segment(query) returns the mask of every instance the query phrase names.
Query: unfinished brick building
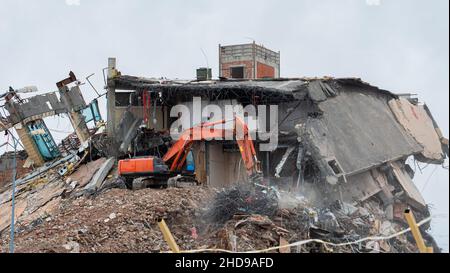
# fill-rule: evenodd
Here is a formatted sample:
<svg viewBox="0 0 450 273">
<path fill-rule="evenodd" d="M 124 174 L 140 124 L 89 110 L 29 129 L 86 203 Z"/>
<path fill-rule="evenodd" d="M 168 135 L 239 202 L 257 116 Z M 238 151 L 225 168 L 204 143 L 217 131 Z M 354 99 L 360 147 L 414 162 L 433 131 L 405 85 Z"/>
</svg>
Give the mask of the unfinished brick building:
<svg viewBox="0 0 450 273">
<path fill-rule="evenodd" d="M 280 53 L 268 49 L 253 42 L 252 44 L 247 44 L 224 46 L 219 45 L 219 77 L 238 79 L 250 79 L 273 78 L 280 78 Z"/>
</svg>

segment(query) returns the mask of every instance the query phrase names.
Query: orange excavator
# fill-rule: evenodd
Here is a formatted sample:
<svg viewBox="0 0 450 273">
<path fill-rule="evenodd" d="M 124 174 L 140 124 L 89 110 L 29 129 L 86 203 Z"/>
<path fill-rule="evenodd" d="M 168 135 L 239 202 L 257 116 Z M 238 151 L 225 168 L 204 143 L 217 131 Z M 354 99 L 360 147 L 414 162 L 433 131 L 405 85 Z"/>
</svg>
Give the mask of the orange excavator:
<svg viewBox="0 0 450 273">
<path fill-rule="evenodd" d="M 262 179 L 262 174 L 259 162 L 256 155 L 256 151 L 252 140 L 249 134 L 248 126 L 238 116 L 231 120 L 223 120 L 212 122 L 206 122 L 186 130 L 181 134 L 179 140 L 176 141 L 162 158 L 153 156 L 136 158 L 120 160 L 118 167 L 119 176 L 124 177 L 127 184 L 130 188 L 141 188 L 150 185 L 160 186 L 165 185 L 175 185 L 179 182 L 195 182 L 195 176 L 191 173 L 187 173 L 183 171 L 186 163 L 186 159 L 195 141 L 222 140 L 232 137 L 235 138 L 246 169 L 247 174 L 251 182 L 259 183 Z M 228 122 L 234 122 L 233 129 L 221 129 L 213 127 L 220 124 L 224 125 Z M 136 180 L 139 186 L 134 185 Z"/>
</svg>

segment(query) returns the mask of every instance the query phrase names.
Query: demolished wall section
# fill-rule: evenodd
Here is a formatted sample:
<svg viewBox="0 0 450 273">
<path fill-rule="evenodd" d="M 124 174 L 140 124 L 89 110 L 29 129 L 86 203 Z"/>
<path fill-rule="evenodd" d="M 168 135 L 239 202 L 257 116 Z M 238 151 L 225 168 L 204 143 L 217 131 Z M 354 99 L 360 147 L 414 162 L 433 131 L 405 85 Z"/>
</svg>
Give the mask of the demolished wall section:
<svg viewBox="0 0 450 273">
<path fill-rule="evenodd" d="M 414 105 L 405 99 L 401 98 L 399 99 L 394 99 L 389 101 L 389 105 L 397 120 L 410 135 L 423 147 L 423 151 L 415 157 L 419 160 L 426 163 L 432 163 L 441 164 L 446 157 L 443 151 L 440 138 L 436 131 L 432 118 L 428 114 L 423 105 Z"/>
<path fill-rule="evenodd" d="M 319 152 L 318 159 L 336 158 L 345 175 L 356 174 L 378 166 L 384 162 L 396 160 L 406 156 L 420 152 L 422 148 L 397 122 L 388 105 L 386 96 L 378 94 L 369 94 L 361 90 L 346 89 L 337 96 L 318 103 L 319 108 L 324 115 L 317 118 L 310 118 L 307 124 L 307 130 L 311 135 L 310 139 Z"/>
</svg>

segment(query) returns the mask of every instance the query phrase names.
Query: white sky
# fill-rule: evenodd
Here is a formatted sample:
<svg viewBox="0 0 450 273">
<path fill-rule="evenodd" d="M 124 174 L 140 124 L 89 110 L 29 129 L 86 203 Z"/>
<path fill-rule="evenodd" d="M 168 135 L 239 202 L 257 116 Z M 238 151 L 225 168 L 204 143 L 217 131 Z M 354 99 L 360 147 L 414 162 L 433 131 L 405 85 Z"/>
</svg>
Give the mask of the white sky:
<svg viewBox="0 0 450 273">
<path fill-rule="evenodd" d="M 214 75 L 218 74 L 218 44 L 246 43 L 255 40 L 274 50 L 281 50 L 281 76 L 286 77 L 309 76 L 359 77 L 372 84 L 397 93 L 417 93 L 420 99 L 428 104 L 445 136 L 449 136 L 449 2 L 445 0 L 339 0 L 264 1 L 259 0 L 197 1 L 168 0 L 162 1 L 88 0 L 2 0 L 0 4 L 0 94 L 11 86 L 18 88 L 28 85 L 36 85 L 43 92 L 56 90 L 55 83 L 66 77 L 71 69 L 81 79 L 95 72 L 92 81 L 100 91 L 103 86 L 101 69 L 107 66 L 107 57 L 114 56 L 118 58 L 118 67 L 124 74 L 173 78 L 194 78 L 196 67 L 207 65 L 201 49 L 205 51 Z M 440 167 L 428 166 L 415 180 L 420 190 L 429 181 L 423 193 L 426 200 L 433 205 L 433 210 L 439 217 L 433 220 L 433 235 L 448 252 L 449 217 L 449 172 Z M 72 130 L 67 118 L 46 118 L 48 128 L 66 131 Z M 87 102 L 96 96 L 87 84 L 83 90 Z M 65 134 L 53 133 L 58 142 Z M 105 103 L 101 102 L 102 113 L 106 119 Z M 0 144 L 6 140 L 0 136 Z"/>
</svg>

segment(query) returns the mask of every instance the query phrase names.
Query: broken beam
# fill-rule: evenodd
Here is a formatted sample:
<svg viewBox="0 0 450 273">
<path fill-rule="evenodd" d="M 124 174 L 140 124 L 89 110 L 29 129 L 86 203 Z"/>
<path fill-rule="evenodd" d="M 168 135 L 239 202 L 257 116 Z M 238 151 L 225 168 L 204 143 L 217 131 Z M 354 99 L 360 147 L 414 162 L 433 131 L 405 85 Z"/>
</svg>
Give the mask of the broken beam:
<svg viewBox="0 0 450 273">
<path fill-rule="evenodd" d="M 95 174 L 91 179 L 89 183 L 85 186 L 84 190 L 89 191 L 97 191 L 101 186 L 103 182 L 112 168 L 115 162 L 115 157 L 111 157 L 106 160 Z"/>
<path fill-rule="evenodd" d="M 59 89 L 73 82 L 77 81 L 77 79 L 75 75 L 72 71 L 70 71 L 69 76 L 69 77 L 56 83 L 56 84 L 58 88 Z"/>
</svg>

